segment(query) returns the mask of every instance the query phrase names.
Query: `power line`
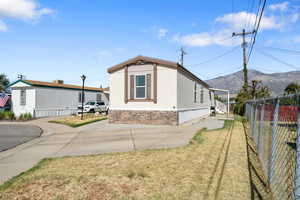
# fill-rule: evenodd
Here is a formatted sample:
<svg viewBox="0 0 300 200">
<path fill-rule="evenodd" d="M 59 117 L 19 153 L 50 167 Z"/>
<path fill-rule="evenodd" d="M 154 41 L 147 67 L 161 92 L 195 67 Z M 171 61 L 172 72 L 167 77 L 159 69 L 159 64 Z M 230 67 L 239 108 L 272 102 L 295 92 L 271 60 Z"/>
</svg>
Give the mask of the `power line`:
<svg viewBox="0 0 300 200">
<path fill-rule="evenodd" d="M 227 55 L 233 52 L 240 47 L 238 46 L 240 45 L 236 46 L 228 51 L 225 52 L 221 54 L 208 59 L 202 62 L 197 64 L 192 64 L 188 66 L 195 66 L 205 64 L 211 62 L 212 62 Z"/>
<path fill-rule="evenodd" d="M 256 67 L 249 67 L 249 69 L 256 70 L 257 70 L 264 73 L 263 71 L 266 71 L 272 73 L 276 73 L 279 71 L 272 70 L 268 68 L 264 67 L 260 67 L 254 66 Z"/>
<path fill-rule="evenodd" d="M 213 75 L 207 78 L 209 79 L 213 79 L 226 74 L 231 74 L 236 76 L 238 76 L 233 73 L 240 71 L 242 68 L 243 67 L 240 67 L 233 69 L 229 71 L 224 72 Z"/>
<path fill-rule="evenodd" d="M 300 50 L 294 50 L 282 48 L 274 47 L 267 46 L 263 46 L 262 48 L 276 50 L 288 53 L 299 54 L 300 54 Z"/>
<path fill-rule="evenodd" d="M 247 12 L 246 19 L 244 25 L 244 27 L 247 27 L 249 20 L 249 14 L 250 4 L 250 0 L 247 1 L 247 5 L 246 14 Z"/>
<path fill-rule="evenodd" d="M 264 0 L 264 4 L 263 5 L 261 10 L 261 8 L 262 0 L 259 0 L 258 6 L 257 7 L 257 11 L 254 24 L 253 25 L 253 31 L 254 29 L 256 33 L 255 33 L 253 37 L 251 37 L 250 46 L 250 50 L 248 54 L 247 64 L 248 64 L 253 50 L 254 45 L 256 41 L 256 36 L 259 28 L 260 20 L 261 22 L 261 17 L 263 13 L 265 6 L 266 0 Z M 259 12 L 260 14 L 259 20 L 258 21 Z"/>
<path fill-rule="evenodd" d="M 270 54 L 263 51 L 259 50 L 256 49 L 256 51 L 267 57 L 268 57 L 282 64 L 290 67 L 297 70 L 300 70 L 300 67 L 298 67 L 292 64 L 286 62 Z"/>
<path fill-rule="evenodd" d="M 261 2 L 261 0 L 260 0 L 258 6 L 256 15 L 254 24 L 253 25 L 253 30 L 256 30 L 258 16 L 259 14 Z M 250 45 L 251 51 L 250 50 L 248 54 L 247 65 L 249 62 L 250 52 L 251 52 L 253 47 L 254 43 L 254 38 L 252 34 L 251 36 Z"/>
<path fill-rule="evenodd" d="M 250 11 L 251 15 L 254 9 L 255 0 L 252 0 L 252 2 Z M 251 19 L 250 17 L 249 23 L 249 27 L 248 28 L 250 27 L 251 23 Z"/>
<path fill-rule="evenodd" d="M 250 51 L 248 56 L 247 63 L 247 65 L 249 61 L 253 50 L 254 45 L 256 41 L 256 37 L 259 29 L 262 17 L 265 7 L 266 3 L 266 0 L 263 0 L 263 5 L 261 10 L 259 18 L 256 29 L 254 29 L 255 31 L 252 44 L 251 43 Z M 260 5 L 261 3 L 262 0 L 260 0 Z"/>
</svg>

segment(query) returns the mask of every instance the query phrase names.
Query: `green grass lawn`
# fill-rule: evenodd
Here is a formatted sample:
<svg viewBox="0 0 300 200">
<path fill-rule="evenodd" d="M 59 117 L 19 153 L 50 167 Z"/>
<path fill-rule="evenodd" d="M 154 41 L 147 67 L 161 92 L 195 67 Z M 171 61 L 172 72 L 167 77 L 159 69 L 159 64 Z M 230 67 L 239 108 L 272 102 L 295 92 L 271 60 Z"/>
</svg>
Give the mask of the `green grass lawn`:
<svg viewBox="0 0 300 200">
<path fill-rule="evenodd" d="M 182 147 L 167 149 L 135 151 L 124 153 L 113 153 L 100 155 L 84 156 L 45 159 L 30 170 L 10 180 L 0 187 L 0 200 L 13 199 L 28 199 L 32 200 L 45 199 L 61 200 L 78 199 L 84 199 L 127 200 L 175 200 L 190 199 L 197 200 L 202 199 L 207 190 L 207 186 L 215 164 L 223 142 L 231 122 L 225 122 L 225 128 L 211 131 L 199 130 L 191 140 L 190 144 Z M 227 184 L 229 188 L 236 190 L 240 194 L 247 194 L 248 187 L 240 186 L 231 186 Z M 246 155 L 238 154 L 237 159 L 246 160 Z M 225 199 L 239 199 L 233 198 L 230 191 Z M 230 165 L 230 170 L 236 171 L 236 165 Z M 239 146 L 234 152 L 238 153 L 241 148 Z M 244 173 L 236 177 L 243 177 Z M 245 166 L 245 172 L 249 169 Z M 237 128 L 242 128 L 240 124 Z M 231 183 L 235 183 L 234 179 Z"/>
<path fill-rule="evenodd" d="M 81 120 L 81 116 L 80 115 L 76 116 L 72 116 L 55 120 L 48 121 L 52 123 L 57 123 L 67 125 L 74 128 L 88 124 L 95 122 L 96 122 L 108 119 L 107 118 L 107 116 L 98 116 L 94 114 L 84 114 L 83 120 Z"/>
</svg>

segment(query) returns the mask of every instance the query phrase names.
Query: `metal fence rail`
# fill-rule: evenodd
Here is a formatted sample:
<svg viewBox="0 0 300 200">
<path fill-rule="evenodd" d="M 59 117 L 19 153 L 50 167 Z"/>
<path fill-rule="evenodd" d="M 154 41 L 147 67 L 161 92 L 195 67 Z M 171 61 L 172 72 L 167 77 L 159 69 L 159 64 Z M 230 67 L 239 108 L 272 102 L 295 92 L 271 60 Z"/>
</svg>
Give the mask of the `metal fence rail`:
<svg viewBox="0 0 300 200">
<path fill-rule="evenodd" d="M 48 117 L 65 116 L 75 114 L 77 113 L 77 108 L 64 108 L 62 109 L 35 109 L 33 113 L 34 117 L 38 118 L 41 117 Z"/>
<path fill-rule="evenodd" d="M 300 199 L 300 155 L 299 118 L 300 100 L 299 95 L 292 95 L 268 99 L 251 101 L 246 104 L 246 117 L 249 123 L 250 129 L 250 134 L 256 145 L 256 150 L 269 185 L 271 189 L 273 198 L 277 200 L 289 200 Z"/>
</svg>

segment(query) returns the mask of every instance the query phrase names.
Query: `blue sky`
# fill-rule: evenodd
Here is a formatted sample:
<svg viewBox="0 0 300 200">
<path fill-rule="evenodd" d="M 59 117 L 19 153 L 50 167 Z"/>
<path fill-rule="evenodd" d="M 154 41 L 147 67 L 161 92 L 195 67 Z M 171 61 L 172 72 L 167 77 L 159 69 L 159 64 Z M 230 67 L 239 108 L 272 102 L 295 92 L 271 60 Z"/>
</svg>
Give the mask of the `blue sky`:
<svg viewBox="0 0 300 200">
<path fill-rule="evenodd" d="M 80 75 L 84 73 L 87 77 L 87 85 L 92 86 L 108 85 L 108 75 L 105 69 L 137 55 L 142 55 L 156 57 L 174 61 L 179 61 L 179 50 L 182 45 L 188 53 L 185 57 L 185 66 L 203 79 L 207 79 L 233 72 L 242 69 L 242 51 L 240 47 L 241 38 L 231 38 L 232 31 L 240 31 L 244 26 L 248 30 L 252 30 L 251 26 L 255 19 L 256 6 L 260 0 L 233 0 L 233 7 L 231 1 L 222 1 L 218 0 L 206 1 L 153 0 L 149 1 L 127 0 L 112 1 L 94 0 L 0 0 L 0 71 L 8 75 L 11 81 L 16 80 L 18 74 L 23 74 L 29 79 L 45 81 L 51 81 L 55 79 L 63 79 L 66 83 L 81 84 Z M 249 68 L 256 69 L 267 73 L 289 71 L 300 69 L 299 53 L 288 53 L 264 47 L 274 47 L 295 50 L 300 50 L 300 0 L 281 1 L 268 0 L 261 26 L 261 30 L 258 34 L 256 45 L 249 63 Z M 260 53 L 262 51 L 268 53 L 292 65 L 288 66 L 266 57 Z M 233 49 L 235 50 L 225 56 L 218 59 L 210 59 Z"/>
</svg>

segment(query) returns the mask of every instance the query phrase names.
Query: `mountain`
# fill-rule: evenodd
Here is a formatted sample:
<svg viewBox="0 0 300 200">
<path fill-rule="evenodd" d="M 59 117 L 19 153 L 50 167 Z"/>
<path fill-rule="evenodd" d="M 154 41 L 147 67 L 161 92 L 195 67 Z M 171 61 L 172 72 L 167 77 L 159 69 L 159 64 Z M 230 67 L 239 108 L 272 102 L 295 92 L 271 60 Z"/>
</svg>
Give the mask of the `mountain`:
<svg viewBox="0 0 300 200">
<path fill-rule="evenodd" d="M 296 82 L 300 85 L 300 71 L 295 71 L 279 73 L 270 73 L 272 74 L 263 73 L 259 71 L 250 69 L 249 71 L 248 69 L 249 84 L 251 80 L 261 80 L 264 85 L 268 86 L 271 91 L 272 95 L 273 96 L 282 95 L 285 88 L 288 84 L 292 82 Z M 229 89 L 231 94 L 236 94 L 241 88 L 243 84 L 243 71 L 239 71 L 225 76 L 222 76 L 205 81 L 210 85 L 215 88 L 224 89 Z"/>
</svg>

